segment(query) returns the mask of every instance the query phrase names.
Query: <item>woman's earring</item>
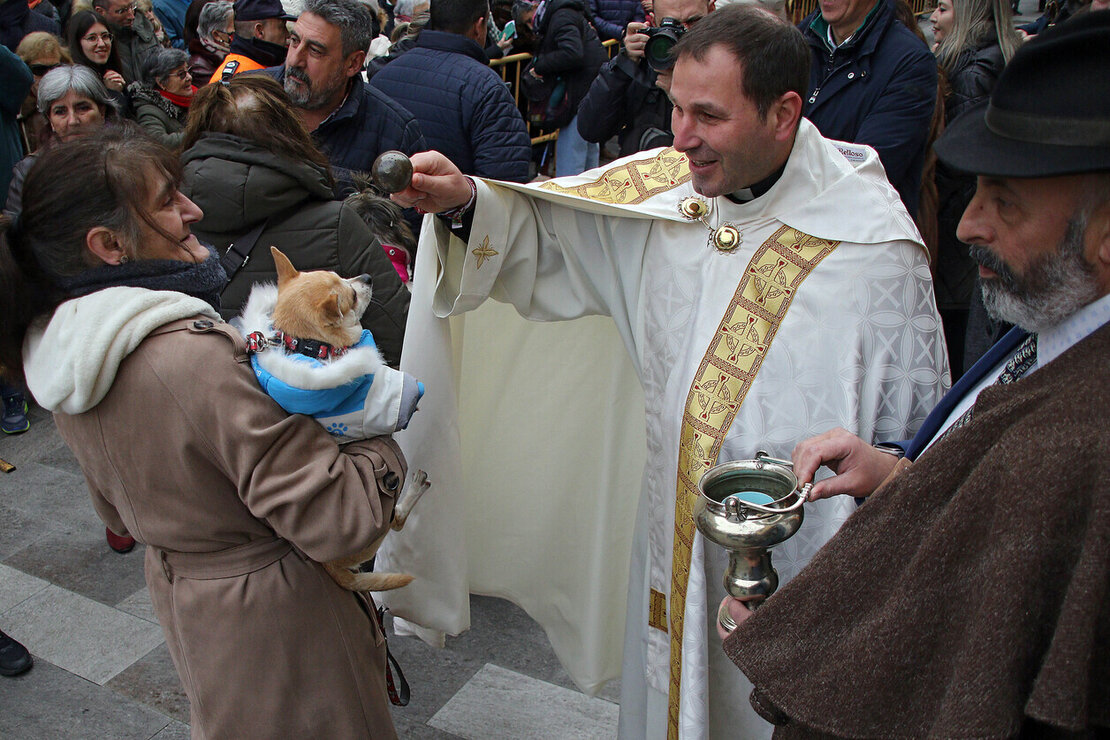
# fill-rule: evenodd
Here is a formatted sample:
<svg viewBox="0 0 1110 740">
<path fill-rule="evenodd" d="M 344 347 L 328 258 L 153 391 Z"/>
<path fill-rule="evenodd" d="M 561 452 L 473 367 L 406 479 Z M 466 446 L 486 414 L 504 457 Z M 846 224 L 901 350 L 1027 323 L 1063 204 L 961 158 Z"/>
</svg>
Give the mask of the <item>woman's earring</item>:
<svg viewBox="0 0 1110 740">
<path fill-rule="evenodd" d="M 127 255 L 122 255 L 119 260 L 119 264 L 121 265 L 126 263 L 130 261 Z"/>
</svg>

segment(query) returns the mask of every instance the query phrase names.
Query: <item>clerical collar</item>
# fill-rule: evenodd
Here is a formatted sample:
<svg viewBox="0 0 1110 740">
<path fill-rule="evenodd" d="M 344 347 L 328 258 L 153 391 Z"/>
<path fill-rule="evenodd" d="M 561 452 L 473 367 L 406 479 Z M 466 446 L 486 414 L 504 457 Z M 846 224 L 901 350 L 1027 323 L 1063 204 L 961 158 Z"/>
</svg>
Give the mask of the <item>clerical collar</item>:
<svg viewBox="0 0 1110 740">
<path fill-rule="evenodd" d="M 725 197 L 734 202 L 740 204 L 746 203 L 763 195 L 771 189 L 780 178 L 785 170 L 786 162 L 784 162 L 782 166 L 766 178 L 752 185 L 747 188 L 743 188 L 728 194 Z"/>
</svg>

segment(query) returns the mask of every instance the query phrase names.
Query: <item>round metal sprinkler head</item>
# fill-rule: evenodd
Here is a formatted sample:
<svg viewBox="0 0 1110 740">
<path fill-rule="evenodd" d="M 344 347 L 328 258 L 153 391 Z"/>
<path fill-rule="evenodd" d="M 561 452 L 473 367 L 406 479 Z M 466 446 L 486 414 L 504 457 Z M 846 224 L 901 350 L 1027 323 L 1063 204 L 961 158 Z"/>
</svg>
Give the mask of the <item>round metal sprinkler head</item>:
<svg viewBox="0 0 1110 740">
<path fill-rule="evenodd" d="M 395 193 L 405 190 L 411 183 L 413 172 L 413 167 L 410 158 L 402 152 L 395 150 L 389 150 L 380 154 L 373 163 L 371 173 L 374 183 L 386 193 Z"/>
</svg>

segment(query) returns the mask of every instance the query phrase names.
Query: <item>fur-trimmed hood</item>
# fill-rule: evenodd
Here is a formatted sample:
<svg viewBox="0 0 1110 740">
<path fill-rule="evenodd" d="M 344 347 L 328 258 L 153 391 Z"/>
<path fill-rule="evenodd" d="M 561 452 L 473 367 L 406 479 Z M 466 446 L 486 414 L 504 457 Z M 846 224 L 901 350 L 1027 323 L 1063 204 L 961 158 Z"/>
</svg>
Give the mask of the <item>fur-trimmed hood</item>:
<svg viewBox="0 0 1110 740">
<path fill-rule="evenodd" d="M 142 103 L 153 105 L 171 118 L 183 123 L 188 115 L 188 108 L 177 105 L 161 95 L 155 87 L 139 82 L 134 82 L 127 87 L 132 103 L 136 108 Z"/>
</svg>

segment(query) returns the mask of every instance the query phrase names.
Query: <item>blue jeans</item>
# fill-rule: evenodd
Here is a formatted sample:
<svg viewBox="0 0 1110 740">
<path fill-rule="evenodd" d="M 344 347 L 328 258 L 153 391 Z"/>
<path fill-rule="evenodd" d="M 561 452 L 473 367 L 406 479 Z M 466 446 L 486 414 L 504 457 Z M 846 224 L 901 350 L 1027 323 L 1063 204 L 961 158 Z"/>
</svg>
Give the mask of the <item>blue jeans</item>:
<svg viewBox="0 0 1110 740">
<path fill-rule="evenodd" d="M 599 144 L 586 142 L 580 135 L 577 128 L 577 114 L 564 128 L 558 130 L 558 137 L 556 141 L 556 176 L 560 177 L 578 174 L 586 170 L 597 167 L 599 163 Z"/>
</svg>

